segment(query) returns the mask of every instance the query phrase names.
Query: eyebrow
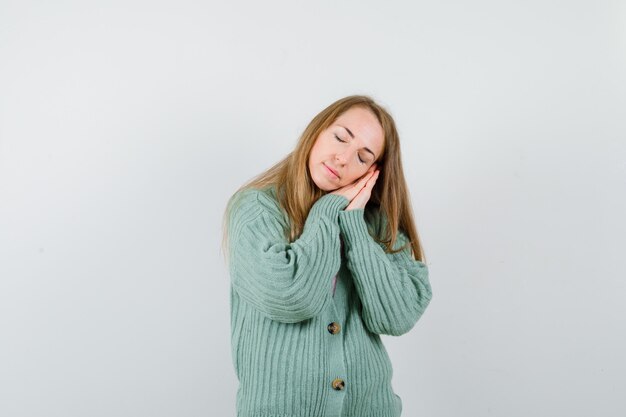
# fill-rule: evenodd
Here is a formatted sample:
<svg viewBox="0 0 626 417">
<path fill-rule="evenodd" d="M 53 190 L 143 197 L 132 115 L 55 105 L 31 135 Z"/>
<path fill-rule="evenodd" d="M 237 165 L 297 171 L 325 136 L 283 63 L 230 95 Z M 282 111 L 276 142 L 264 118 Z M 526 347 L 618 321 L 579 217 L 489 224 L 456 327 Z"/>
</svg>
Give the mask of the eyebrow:
<svg viewBox="0 0 626 417">
<path fill-rule="evenodd" d="M 353 139 L 355 138 L 354 134 L 346 127 L 341 125 L 339 125 L 339 126 L 344 128 Z M 367 147 L 362 148 L 364 149 L 373 155 L 374 159 L 376 159 L 376 155 L 375 154 L 372 150 Z"/>
</svg>

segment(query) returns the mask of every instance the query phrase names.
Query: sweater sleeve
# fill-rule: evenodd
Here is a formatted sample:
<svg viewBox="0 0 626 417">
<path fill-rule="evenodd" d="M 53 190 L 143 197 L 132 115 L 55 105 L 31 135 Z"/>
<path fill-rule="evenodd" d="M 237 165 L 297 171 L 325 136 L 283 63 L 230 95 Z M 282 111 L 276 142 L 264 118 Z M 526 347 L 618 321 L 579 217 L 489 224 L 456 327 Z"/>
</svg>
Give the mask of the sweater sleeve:
<svg viewBox="0 0 626 417">
<path fill-rule="evenodd" d="M 355 287 L 362 303 L 363 309 L 362 314 L 365 325 L 372 333 L 398 336 L 407 333 L 416 323 L 428 305 L 432 297 L 427 265 L 413 258 L 409 247 L 393 254 L 386 253 L 381 245 L 377 243 L 369 233 L 364 216 L 364 209 L 354 209 L 340 212 L 339 219 L 340 231 L 346 246 L 347 265 L 354 278 Z M 394 249 L 403 246 L 408 240 L 405 234 L 399 230 Z"/>
<path fill-rule="evenodd" d="M 276 203 L 268 196 L 257 190 L 248 190 L 231 212 L 229 230 L 230 270 L 232 287 L 240 297 L 271 319 L 287 323 L 299 322 L 318 315 L 329 301 L 332 275 L 340 268 L 341 258 L 338 218 L 339 211 L 350 203 L 347 198 L 334 194 L 325 194 L 317 200 L 310 210 L 300 237 L 290 244 L 284 235 L 285 220 Z"/>
</svg>

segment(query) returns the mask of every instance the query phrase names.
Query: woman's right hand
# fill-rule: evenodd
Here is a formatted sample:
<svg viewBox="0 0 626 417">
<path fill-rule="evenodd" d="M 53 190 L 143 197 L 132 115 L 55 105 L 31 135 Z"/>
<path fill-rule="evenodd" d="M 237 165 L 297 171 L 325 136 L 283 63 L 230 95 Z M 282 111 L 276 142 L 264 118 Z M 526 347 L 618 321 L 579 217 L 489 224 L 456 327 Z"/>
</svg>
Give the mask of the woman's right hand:
<svg viewBox="0 0 626 417">
<path fill-rule="evenodd" d="M 330 193 L 344 196 L 351 202 L 367 183 L 367 182 L 372 176 L 376 170 L 378 164 L 374 163 L 363 176 L 358 179 L 352 183 L 344 186 L 335 190 Z"/>
</svg>

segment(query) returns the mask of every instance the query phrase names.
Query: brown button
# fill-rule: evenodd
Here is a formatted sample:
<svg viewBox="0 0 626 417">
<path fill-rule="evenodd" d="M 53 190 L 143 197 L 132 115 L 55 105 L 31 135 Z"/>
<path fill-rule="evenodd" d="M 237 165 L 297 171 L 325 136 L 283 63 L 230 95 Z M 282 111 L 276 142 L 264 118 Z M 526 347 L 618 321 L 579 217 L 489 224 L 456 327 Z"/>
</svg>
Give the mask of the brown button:
<svg viewBox="0 0 626 417">
<path fill-rule="evenodd" d="M 332 334 L 336 334 L 340 332 L 341 328 L 341 326 L 336 322 L 331 322 L 327 327 L 328 331 Z"/>
<path fill-rule="evenodd" d="M 338 390 L 343 390 L 345 386 L 345 383 L 343 379 L 337 378 L 332 382 L 333 389 Z"/>
</svg>

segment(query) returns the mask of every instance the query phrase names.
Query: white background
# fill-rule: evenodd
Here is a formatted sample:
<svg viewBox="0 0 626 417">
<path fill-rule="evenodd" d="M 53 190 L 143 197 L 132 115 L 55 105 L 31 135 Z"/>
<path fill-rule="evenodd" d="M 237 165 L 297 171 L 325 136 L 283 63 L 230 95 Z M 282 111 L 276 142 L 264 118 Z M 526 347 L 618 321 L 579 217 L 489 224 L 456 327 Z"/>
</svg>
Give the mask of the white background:
<svg viewBox="0 0 626 417">
<path fill-rule="evenodd" d="M 237 383 L 230 356 L 229 279 L 220 246 L 222 216 L 226 201 L 239 185 L 286 156 L 311 118 L 331 102 L 348 94 L 368 94 L 387 107 L 397 121 L 417 225 L 424 244 L 434 296 L 431 305 L 411 332 L 400 337 L 383 336 L 394 366 L 393 387 L 403 400 L 403 416 L 455 417 L 462 416 L 626 416 L 626 276 L 623 265 L 626 239 L 626 3 L 619 1 L 323 1 L 319 2 L 65 1 L 0 1 L 0 413 L 3 417 L 164 416 L 233 416 Z"/>
</svg>

